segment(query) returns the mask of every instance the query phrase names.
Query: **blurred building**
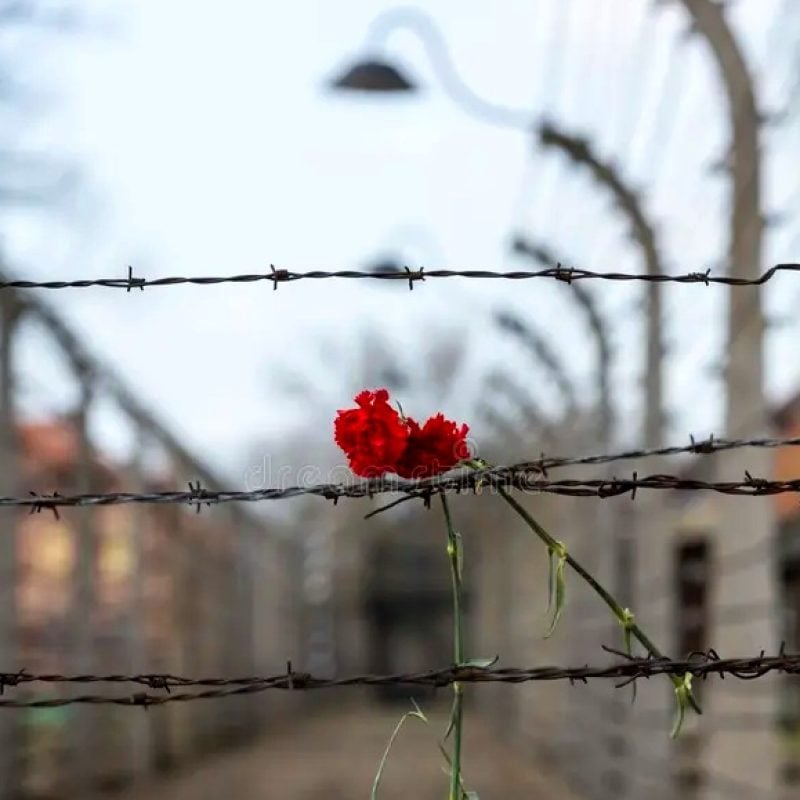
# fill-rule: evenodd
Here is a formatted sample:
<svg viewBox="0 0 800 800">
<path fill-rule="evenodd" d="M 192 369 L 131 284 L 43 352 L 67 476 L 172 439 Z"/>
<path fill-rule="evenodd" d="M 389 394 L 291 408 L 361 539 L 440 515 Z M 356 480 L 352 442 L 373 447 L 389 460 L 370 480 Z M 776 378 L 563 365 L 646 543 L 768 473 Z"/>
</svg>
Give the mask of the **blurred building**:
<svg viewBox="0 0 800 800">
<path fill-rule="evenodd" d="M 775 544 L 776 577 L 779 589 L 779 638 L 785 644 L 786 652 L 800 653 L 800 504 L 794 494 L 775 495 L 778 523 Z M 796 787 L 800 786 L 800 683 L 796 676 L 779 676 L 778 721 L 782 743 L 782 766 L 785 780 Z M 800 452 L 795 446 L 775 450 L 775 480 L 794 480 L 800 472 Z M 776 424 L 783 437 L 800 437 L 800 393 L 776 413 Z"/>
<path fill-rule="evenodd" d="M 677 658 L 714 651 L 721 657 L 748 657 L 776 653 L 783 642 L 787 654 L 800 652 L 800 504 L 795 493 L 741 498 L 707 492 L 649 492 L 635 498 L 583 499 L 528 497 L 523 500 L 635 614 L 637 622 L 665 652 Z M 640 680 L 635 704 L 629 688 L 616 690 L 610 681 L 532 683 L 521 687 L 480 687 L 477 693 L 489 698 L 481 709 L 496 722 L 498 732 L 525 749 L 535 746 L 558 764 L 582 796 L 604 800 L 650 796 L 672 799 L 759 796 L 782 800 L 797 796 L 800 779 L 800 683 L 796 675 L 770 674 L 751 681 L 712 678 L 692 684 L 705 713 L 688 713 L 680 737 L 669 739 L 675 712 L 673 689 L 667 679 Z M 600 646 L 622 648 L 622 630 L 600 599 L 588 592 L 575 575 L 568 575 L 568 604 L 555 637 L 543 641 L 543 606 L 546 590 L 545 553 L 525 532 L 473 513 L 469 524 L 486 555 L 478 558 L 477 630 L 481 656 L 501 653 L 503 663 L 516 666 L 602 664 L 612 659 Z M 651 461 L 633 466 L 640 474 L 677 473 L 688 479 L 740 481 L 723 452 L 693 456 L 684 463 Z M 775 511 L 776 525 L 773 531 L 725 530 L 721 508 L 725 504 L 770 503 Z M 772 478 L 794 480 L 800 472 L 800 447 L 769 449 Z M 800 437 L 800 394 L 773 413 L 776 437 Z"/>
<path fill-rule="evenodd" d="M 31 673 L 71 674 L 87 663 L 87 646 L 97 673 L 162 673 L 196 676 L 271 674 L 281 670 L 283 650 L 276 658 L 276 642 L 291 649 L 290 578 L 287 546 L 276 536 L 268 535 L 261 522 L 232 507 L 205 509 L 199 514 L 187 506 L 130 504 L 16 514 L 18 574 L 16 591 L 18 663 Z M 40 799 L 85 796 L 71 788 L 83 781 L 94 792 L 115 789 L 186 762 L 193 757 L 257 734 L 281 706 L 279 698 L 234 698 L 218 703 L 173 704 L 139 713 L 128 708 L 73 706 L 16 711 L 19 797 Z M 81 469 L 88 469 L 93 492 L 156 491 L 175 486 L 173 475 L 145 476 L 133 465 L 113 465 L 99 453 L 92 453 L 90 465 L 81 465 L 78 429 L 68 418 L 19 424 L 17 436 L 22 485 L 40 493 L 79 491 Z M 109 694 L 114 684 L 36 684 L 15 690 L 21 698 L 50 697 L 81 693 Z M 93 601 L 89 608 L 81 607 L 79 557 L 91 557 L 90 590 Z M 77 726 L 88 723 L 91 751 L 75 752 Z M 130 695 L 132 685 L 121 685 L 116 691 Z M 76 778 L 76 764 L 80 759 L 82 779 Z"/>
</svg>

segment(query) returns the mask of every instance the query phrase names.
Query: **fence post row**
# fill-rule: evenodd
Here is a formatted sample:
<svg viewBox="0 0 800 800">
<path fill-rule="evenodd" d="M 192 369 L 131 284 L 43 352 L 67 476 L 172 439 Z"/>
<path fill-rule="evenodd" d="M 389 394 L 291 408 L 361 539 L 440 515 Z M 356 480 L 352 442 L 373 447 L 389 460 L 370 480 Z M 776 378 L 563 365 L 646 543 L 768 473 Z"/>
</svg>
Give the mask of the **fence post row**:
<svg viewBox="0 0 800 800">
<path fill-rule="evenodd" d="M 14 348 L 14 338 L 20 320 L 21 310 L 14 292 L 0 292 L 0 493 L 8 495 L 18 494 L 21 488 L 18 484 L 19 462 L 16 438 Z M 2 660 L 2 669 L 12 671 L 20 667 L 17 644 L 17 608 L 16 591 L 18 584 L 17 539 L 17 522 L 20 516 L 18 508 L 0 510 L 0 537 L 2 541 L 0 548 L 0 656 Z M 0 714 L 0 800 L 11 800 L 18 784 L 20 749 L 15 746 L 21 729 L 19 714 Z"/>
</svg>

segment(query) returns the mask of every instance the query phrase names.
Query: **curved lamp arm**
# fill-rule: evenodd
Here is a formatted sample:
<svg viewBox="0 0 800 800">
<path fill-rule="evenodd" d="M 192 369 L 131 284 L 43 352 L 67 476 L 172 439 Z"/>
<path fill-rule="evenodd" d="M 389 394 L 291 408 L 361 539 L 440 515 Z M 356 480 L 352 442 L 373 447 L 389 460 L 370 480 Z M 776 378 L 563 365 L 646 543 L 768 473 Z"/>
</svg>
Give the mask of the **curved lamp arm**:
<svg viewBox="0 0 800 800">
<path fill-rule="evenodd" d="M 477 94 L 462 78 L 453 61 L 445 38 L 430 16 L 414 6 L 401 6 L 389 10 L 373 20 L 368 31 L 367 44 L 372 50 L 383 50 L 390 34 L 399 29 L 409 30 L 420 39 L 436 74 L 448 96 L 467 113 L 495 125 L 532 130 L 535 117 L 532 111 L 516 109 L 494 103 Z M 368 86 L 347 80 L 347 76 L 353 76 L 356 68 L 352 66 L 346 75 L 334 81 L 334 86 L 339 88 L 364 89 L 369 88 L 375 91 L 395 89 L 413 89 L 414 85 L 404 78 L 405 86 L 396 82 L 393 87 L 376 85 Z M 397 76 L 399 72 L 385 61 L 378 61 L 373 58 L 369 61 L 358 62 L 360 67 L 370 66 L 374 70 L 384 70 L 386 75 L 393 71 Z"/>
</svg>

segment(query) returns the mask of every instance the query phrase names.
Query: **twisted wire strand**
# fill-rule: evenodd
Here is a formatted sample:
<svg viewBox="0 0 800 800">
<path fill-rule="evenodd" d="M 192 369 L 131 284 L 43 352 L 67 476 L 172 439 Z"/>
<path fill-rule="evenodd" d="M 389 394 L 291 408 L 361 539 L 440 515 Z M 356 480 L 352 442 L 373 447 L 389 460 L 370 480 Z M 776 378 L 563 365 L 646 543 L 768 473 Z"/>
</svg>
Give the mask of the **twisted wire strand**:
<svg viewBox="0 0 800 800">
<path fill-rule="evenodd" d="M 780 272 L 800 272 L 800 263 L 780 263 L 773 266 L 754 279 L 712 273 L 711 269 L 680 274 L 647 274 L 616 272 L 602 272 L 559 265 L 538 270 L 521 270 L 511 271 L 408 268 L 378 273 L 360 270 L 323 270 L 295 271 L 271 267 L 270 271 L 222 276 L 172 276 L 150 279 L 134 276 L 130 268 L 127 278 L 107 278 L 39 281 L 18 279 L 0 281 L 0 289 L 56 289 L 101 287 L 126 290 L 181 285 L 205 286 L 228 283 L 245 283 L 268 282 L 276 289 L 280 283 L 288 283 L 301 280 L 340 279 L 358 279 L 407 281 L 412 290 L 415 283 L 436 278 L 498 279 L 517 280 L 548 278 L 570 283 L 581 280 L 592 279 L 612 281 L 641 281 L 645 282 L 740 286 L 759 286 L 771 280 Z"/>
<path fill-rule="evenodd" d="M 373 498 L 384 494 L 399 493 L 405 495 L 385 508 L 416 498 L 428 503 L 436 492 L 460 493 L 464 492 L 481 493 L 485 489 L 512 488 L 531 493 L 543 493 L 575 497 L 610 498 L 629 494 L 633 500 L 639 490 L 704 491 L 731 496 L 754 497 L 800 492 L 800 478 L 785 480 L 770 480 L 746 474 L 743 480 L 714 482 L 661 474 L 639 477 L 635 471 L 631 478 L 555 479 L 543 478 L 539 462 L 523 462 L 518 464 L 456 474 L 448 473 L 424 480 L 378 479 L 349 483 L 333 483 L 252 490 L 213 490 L 194 485 L 187 491 L 86 493 L 68 495 L 31 493 L 26 497 L 0 497 L 0 507 L 16 507 L 29 508 L 31 513 L 50 510 L 57 514 L 59 508 L 136 504 L 186 504 L 200 507 L 233 502 L 253 502 L 288 499 L 301 496 L 315 496 L 336 502 L 343 498 Z"/>
<path fill-rule="evenodd" d="M 773 672 L 800 674 L 800 655 L 790 655 L 782 651 L 776 656 L 759 655 L 745 658 L 720 658 L 713 649 L 707 653 L 695 653 L 683 660 L 632 658 L 610 648 L 603 648 L 621 658 L 617 662 L 604 666 L 512 668 L 479 667 L 467 665 L 409 673 L 382 675 L 362 674 L 339 678 L 324 678 L 301 672 L 294 672 L 289 664 L 286 673 L 268 677 L 204 678 L 195 679 L 168 674 L 94 675 L 29 674 L 24 671 L 0 674 L 0 688 L 14 688 L 34 683 L 62 684 L 133 683 L 155 690 L 164 690 L 164 694 L 140 692 L 122 696 L 104 695 L 85 695 L 51 698 L 0 698 L 0 708 L 49 708 L 78 704 L 134 706 L 151 706 L 252 694 L 274 689 L 295 691 L 363 686 L 407 685 L 441 688 L 456 682 L 517 684 L 526 682 L 563 680 L 584 682 L 590 679 L 610 679 L 619 681 L 618 688 L 637 680 L 665 674 L 680 676 L 690 673 L 696 677 L 705 678 L 711 675 L 729 676 L 742 680 L 753 680 Z M 206 687 L 199 691 L 171 691 L 191 687 Z"/>
</svg>

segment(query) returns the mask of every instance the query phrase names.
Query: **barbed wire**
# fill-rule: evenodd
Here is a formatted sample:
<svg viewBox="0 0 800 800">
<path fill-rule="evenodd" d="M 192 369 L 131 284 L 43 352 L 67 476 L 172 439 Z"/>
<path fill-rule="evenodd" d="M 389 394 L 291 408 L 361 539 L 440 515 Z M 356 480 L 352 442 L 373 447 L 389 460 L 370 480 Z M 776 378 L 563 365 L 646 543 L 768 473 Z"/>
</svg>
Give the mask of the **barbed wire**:
<svg viewBox="0 0 800 800">
<path fill-rule="evenodd" d="M 741 482 L 712 483 L 662 475 L 622 480 L 552 481 L 546 480 L 549 470 L 569 466 L 598 465 L 621 461 L 682 454 L 708 455 L 743 448 L 775 448 L 800 446 L 800 437 L 735 439 L 716 438 L 713 434 L 707 439 L 697 440 L 691 435 L 689 444 L 646 449 L 632 449 L 610 453 L 570 457 L 542 455 L 536 460 L 469 473 L 456 480 L 451 476 L 442 476 L 417 482 L 397 480 L 360 481 L 352 484 L 335 483 L 247 491 L 211 491 L 190 483 L 188 491 L 62 495 L 58 493 L 47 495 L 31 492 L 29 497 L 0 497 L 0 506 L 29 507 L 32 512 L 59 508 L 132 503 L 186 503 L 198 505 L 237 501 L 250 502 L 273 499 L 284 499 L 304 495 L 316 495 L 336 501 L 340 497 L 369 497 L 390 492 L 404 492 L 412 499 L 441 489 L 452 491 L 475 490 L 481 482 L 539 491 L 576 496 L 610 496 L 634 491 L 638 488 L 659 489 L 706 490 L 729 494 L 773 494 L 799 491 L 798 479 L 787 481 L 769 481 L 748 476 Z M 546 478 L 527 487 L 514 483 L 522 476 L 527 482 L 538 476 Z"/>
<path fill-rule="evenodd" d="M 689 673 L 698 679 L 716 675 L 723 679 L 728 676 L 741 680 L 752 680 L 774 672 L 789 674 L 800 674 L 800 655 L 788 655 L 781 649 L 777 656 L 767 656 L 763 651 L 756 657 L 723 659 L 714 651 L 692 653 L 685 659 L 678 660 L 630 657 L 618 650 L 604 646 L 606 651 L 621 658 L 618 662 L 604 666 L 513 668 L 499 668 L 464 665 L 420 672 L 383 675 L 362 674 L 341 678 L 320 678 L 304 672 L 295 672 L 289 662 L 286 673 L 268 677 L 212 678 L 195 679 L 168 674 L 108 675 L 76 675 L 13 673 L 0 673 L 0 690 L 36 683 L 59 684 L 132 683 L 163 691 L 165 695 L 142 692 L 122 696 L 104 695 L 85 695 L 50 698 L 0 698 L 0 708 L 47 708 L 78 704 L 136 706 L 145 707 L 206 699 L 217 699 L 272 690 L 300 691 L 365 686 L 403 685 L 442 688 L 455 683 L 519 683 L 561 680 L 586 682 L 590 679 L 615 679 L 619 689 L 641 679 L 661 675 L 682 676 Z M 173 689 L 185 689 L 191 687 L 209 687 L 202 691 L 174 693 Z"/>
<path fill-rule="evenodd" d="M 645 449 L 635 449 L 587 456 L 567 457 L 547 457 L 542 455 L 538 461 L 542 474 L 546 474 L 548 470 L 560 467 L 582 465 L 597 465 L 626 460 L 636 460 L 644 458 L 685 454 L 707 455 L 715 453 L 744 448 L 773 449 L 783 447 L 800 446 L 800 437 L 778 438 L 765 437 L 746 439 L 730 439 L 718 438 L 711 434 L 708 439 L 697 440 L 690 435 L 690 443 L 686 445 L 676 445 Z"/>
<path fill-rule="evenodd" d="M 613 281 L 641 281 L 645 282 L 740 286 L 760 286 L 774 278 L 780 272 L 800 272 L 800 263 L 780 263 L 773 266 L 754 279 L 712 273 L 711 269 L 680 274 L 648 274 L 594 271 L 575 267 L 566 267 L 560 264 L 539 270 L 522 270 L 508 271 L 465 269 L 428 269 L 421 267 L 376 272 L 360 270 L 323 270 L 295 271 L 270 267 L 270 271 L 222 276 L 172 276 L 150 279 L 135 276 L 129 266 L 128 277 L 42 281 L 18 279 L 0 281 L 0 289 L 57 289 L 102 287 L 130 291 L 136 289 L 181 285 L 205 286 L 229 283 L 246 283 L 269 282 L 276 290 L 280 284 L 301 280 L 340 279 L 360 279 L 405 281 L 412 290 L 415 283 L 435 278 L 491 279 L 520 280 L 547 278 L 569 283 L 581 280 L 593 279 Z"/>
<path fill-rule="evenodd" d="M 522 462 L 518 464 L 456 474 L 448 473 L 421 480 L 388 479 L 384 478 L 346 483 L 332 483 L 251 490 L 210 490 L 190 483 L 188 491 L 85 493 L 72 495 L 30 493 L 27 497 L 0 497 L 0 507 L 28 507 L 31 513 L 51 510 L 58 516 L 59 508 L 136 504 L 186 504 L 195 506 L 198 512 L 201 507 L 233 502 L 252 502 L 289 499 L 304 496 L 317 496 L 337 503 L 342 498 L 373 498 L 384 494 L 401 493 L 403 497 L 370 513 L 374 515 L 411 499 L 422 499 L 427 505 L 435 493 L 482 493 L 484 489 L 513 488 L 526 492 L 551 494 L 575 497 L 597 497 L 602 499 L 627 495 L 635 499 L 638 490 L 705 491 L 732 496 L 753 497 L 800 492 L 800 478 L 773 480 L 756 477 L 746 472 L 743 480 L 714 482 L 661 474 L 639 477 L 635 471 L 631 478 L 551 479 L 541 477 L 539 462 Z"/>
</svg>

